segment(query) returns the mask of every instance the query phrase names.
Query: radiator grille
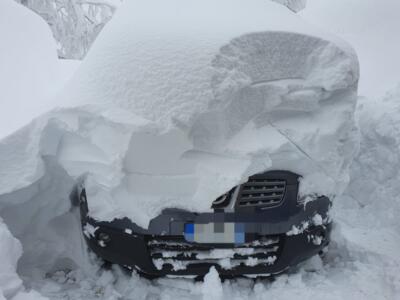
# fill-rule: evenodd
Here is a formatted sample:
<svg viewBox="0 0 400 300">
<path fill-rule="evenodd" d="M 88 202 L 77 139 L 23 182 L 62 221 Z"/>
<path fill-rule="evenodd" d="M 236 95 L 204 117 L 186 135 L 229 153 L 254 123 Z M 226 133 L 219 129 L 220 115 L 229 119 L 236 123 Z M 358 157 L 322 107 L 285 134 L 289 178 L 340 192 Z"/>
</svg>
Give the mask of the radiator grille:
<svg viewBox="0 0 400 300">
<path fill-rule="evenodd" d="M 237 205 L 241 207 L 262 207 L 266 208 L 279 206 L 283 201 L 286 189 L 286 181 L 281 179 L 277 179 L 263 178 L 262 175 L 250 177 L 249 181 L 241 185 L 239 193 L 237 200 Z"/>
<path fill-rule="evenodd" d="M 268 265 L 272 265 L 278 257 L 280 246 L 280 236 L 271 236 L 269 237 L 263 237 L 251 243 L 243 244 L 239 246 L 226 246 L 216 247 L 212 245 L 189 243 L 181 238 L 165 238 L 149 239 L 147 243 L 148 249 L 155 267 L 160 270 L 175 271 L 185 270 L 191 266 L 198 264 L 203 264 L 218 265 L 224 269 L 231 269 L 243 265 L 247 266 Z"/>
</svg>

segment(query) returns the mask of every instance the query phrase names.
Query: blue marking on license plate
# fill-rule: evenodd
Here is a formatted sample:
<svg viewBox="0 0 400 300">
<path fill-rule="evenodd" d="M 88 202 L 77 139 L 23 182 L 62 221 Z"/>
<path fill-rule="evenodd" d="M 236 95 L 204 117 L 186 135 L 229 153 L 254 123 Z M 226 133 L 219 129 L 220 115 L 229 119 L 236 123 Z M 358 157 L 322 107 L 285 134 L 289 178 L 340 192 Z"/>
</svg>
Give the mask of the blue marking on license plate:
<svg viewBox="0 0 400 300">
<path fill-rule="evenodd" d="M 245 243 L 245 228 L 244 223 L 235 223 L 235 243 L 238 244 Z"/>
<path fill-rule="evenodd" d="M 194 229 L 195 225 L 192 223 L 188 223 L 184 225 L 186 226 L 185 227 L 184 234 L 186 240 L 192 242 L 194 241 Z"/>
</svg>

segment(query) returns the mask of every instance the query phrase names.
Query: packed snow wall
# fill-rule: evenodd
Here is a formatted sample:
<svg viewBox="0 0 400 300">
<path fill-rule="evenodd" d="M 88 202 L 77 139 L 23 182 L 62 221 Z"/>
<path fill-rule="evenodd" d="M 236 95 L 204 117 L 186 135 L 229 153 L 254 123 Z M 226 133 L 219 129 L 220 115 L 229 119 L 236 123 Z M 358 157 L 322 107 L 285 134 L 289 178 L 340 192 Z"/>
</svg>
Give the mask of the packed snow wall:
<svg viewBox="0 0 400 300">
<path fill-rule="evenodd" d="M 0 213 L 10 230 L 22 243 L 25 251 L 19 263 L 19 272 L 24 275 L 67 267 L 85 266 L 87 260 L 80 232 L 78 217 L 71 204 L 69 196 L 77 179 L 85 177 L 91 216 L 104 220 L 127 216 L 140 226 L 147 227 L 150 220 L 165 208 L 173 207 L 197 211 L 209 211 L 213 200 L 251 175 L 273 169 L 284 169 L 302 174 L 300 196 L 312 198 L 322 194 L 333 197 L 344 189 L 348 181 L 348 167 L 357 148 L 357 133 L 354 122 L 354 113 L 357 96 L 358 66 L 355 54 L 346 44 L 310 28 L 297 16 L 281 5 L 262 0 L 247 1 L 241 0 L 202 1 L 174 0 L 168 1 L 151 0 L 126 2 L 99 37 L 75 78 L 58 97 L 63 106 L 38 118 L 26 127 L 0 141 Z"/>
</svg>

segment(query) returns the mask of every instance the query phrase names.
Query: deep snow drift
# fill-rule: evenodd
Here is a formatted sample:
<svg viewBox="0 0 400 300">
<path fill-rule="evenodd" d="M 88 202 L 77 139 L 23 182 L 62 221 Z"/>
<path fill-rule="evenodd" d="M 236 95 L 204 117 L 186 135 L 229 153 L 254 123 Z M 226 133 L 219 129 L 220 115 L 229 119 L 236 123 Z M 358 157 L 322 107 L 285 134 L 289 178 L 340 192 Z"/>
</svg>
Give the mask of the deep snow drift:
<svg viewBox="0 0 400 300">
<path fill-rule="evenodd" d="M 154 0 L 150 1 L 130 1 L 119 11 L 98 39 L 77 75 L 68 87 L 64 102 L 72 107 L 87 104 L 103 112 L 116 126 L 100 133 L 99 127 L 85 130 L 74 123 L 73 136 L 63 139 L 59 154 L 60 162 L 70 175 L 77 176 L 89 171 L 87 187 L 91 215 L 95 218 L 109 220 L 127 215 L 144 228 L 165 207 L 176 207 L 197 211 L 210 210 L 210 202 L 252 174 L 270 169 L 288 169 L 303 175 L 301 190 L 303 196 L 324 194 L 330 196 L 342 191 L 348 180 L 348 168 L 356 143 L 353 117 L 358 76 L 358 64 L 354 53 L 345 43 L 316 32 L 283 6 L 268 1 L 258 0 L 249 3 L 239 0 L 232 1 L 206 2 L 174 0 L 169 2 Z M 142 128 L 130 128 L 127 122 L 141 122 Z M 109 120 L 91 120 L 97 123 Z"/>
<path fill-rule="evenodd" d="M 361 99 L 358 111 L 361 133 L 361 151 L 351 169 L 352 181 L 345 195 L 336 199 L 333 212 L 335 223 L 331 245 L 328 252 L 322 259 L 316 257 L 289 273 L 279 276 L 274 281 L 241 279 L 220 282 L 212 270 L 203 283 L 196 283 L 191 280 L 179 279 L 160 279 L 151 282 L 136 275 L 129 276 L 116 267 L 110 271 L 94 269 L 91 278 L 79 269 L 71 271 L 65 270 L 49 273 L 47 277 L 28 278 L 30 285 L 52 299 L 141 299 L 266 299 L 353 299 L 360 300 L 397 299 L 400 292 L 400 260 L 398 254 L 400 243 L 398 214 L 400 210 L 398 186 L 399 174 L 395 167 L 399 158 L 397 154 L 400 145 L 398 140 L 400 104 L 400 88 L 388 94 L 383 101 Z M 361 186 L 357 183 L 358 179 L 363 182 Z M 367 190 L 370 186 L 379 188 Z"/>
<path fill-rule="evenodd" d="M 240 299 L 291 299 L 295 298 L 308 299 L 395 299 L 400 293 L 399 261 L 398 254 L 400 237 L 397 231 L 399 206 L 397 186 L 398 138 L 399 103 L 400 93 L 394 90 L 384 101 L 361 100 L 359 110 L 361 137 L 361 151 L 351 169 L 352 181 L 344 196 L 336 199 L 334 209 L 334 218 L 336 222 L 332 244 L 329 251 L 322 261 L 317 258 L 300 267 L 296 272 L 280 276 L 274 281 L 254 281 L 241 279 L 221 284 L 212 270 L 203 283 L 194 283 L 188 280 L 169 280 L 163 279 L 152 282 L 139 278 L 135 274 L 131 277 L 125 275 L 117 268 L 111 271 L 96 271 L 96 263 L 91 265 L 80 239 L 80 230 L 75 212 L 70 210 L 68 192 L 72 187 L 74 177 L 79 175 L 83 169 L 90 170 L 100 179 L 106 180 L 105 190 L 109 189 L 111 182 L 117 186 L 125 175 L 125 151 L 119 152 L 121 148 L 128 149 L 133 133 L 158 132 L 158 127 L 154 128 L 154 123 L 115 107 L 112 111 L 109 106 L 90 106 L 59 110 L 44 116 L 8 139 L 1 141 L 1 156 L 11 158 L 0 161 L 1 183 L 0 213 L 12 233 L 20 239 L 24 247 L 24 254 L 19 263 L 19 272 L 28 288 L 32 287 L 52 299 L 121 299 L 219 299 L 223 298 Z M 12 281 L 0 279 L 0 288 L 9 291 L 4 282 L 10 282 L 22 290 L 18 280 L 14 275 L 15 261 L 19 255 L 18 242 L 9 235 L 5 226 L 1 223 L 0 231 L 6 238 L 15 251 L 6 251 L 4 260 L 12 264 L 0 266 L 0 278 L 4 269 Z M 114 158 L 122 168 L 108 169 Z M 32 291 L 29 299 L 40 297 Z M 158 166 L 147 164 L 143 166 L 153 168 Z M 91 273 L 83 273 L 84 269 L 90 269 Z M 129 80 L 120 84 L 129 86 Z M 141 140 L 147 141 L 145 135 Z"/>
<path fill-rule="evenodd" d="M 102 33 L 75 77 L 58 98 L 65 107 L 43 115 L 14 134 L 0 141 L 0 213 L 12 232 L 22 243 L 24 250 L 18 269 L 20 274 L 30 277 L 60 269 L 90 268 L 76 214 L 71 208 L 69 196 L 78 177 L 85 176 L 91 216 L 105 220 L 127 216 L 143 227 L 164 208 L 175 207 L 199 211 L 208 211 L 213 200 L 251 175 L 271 169 L 287 169 L 303 175 L 300 194 L 311 198 L 322 194 L 333 197 L 344 189 L 348 181 L 348 169 L 357 145 L 357 138 L 353 116 L 357 94 L 358 66 L 355 54 L 345 43 L 315 31 L 284 6 L 263 0 L 246 1 L 242 0 L 204 1 L 173 0 L 169 1 L 153 0 L 149 1 L 127 1 Z"/>
</svg>

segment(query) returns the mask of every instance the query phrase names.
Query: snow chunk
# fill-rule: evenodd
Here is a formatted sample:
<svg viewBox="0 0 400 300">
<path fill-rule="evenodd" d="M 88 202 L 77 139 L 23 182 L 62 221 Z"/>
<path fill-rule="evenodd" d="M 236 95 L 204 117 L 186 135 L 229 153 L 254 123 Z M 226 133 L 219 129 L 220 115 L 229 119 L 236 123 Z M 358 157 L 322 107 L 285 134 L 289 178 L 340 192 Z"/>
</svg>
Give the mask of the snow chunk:
<svg viewBox="0 0 400 300">
<path fill-rule="evenodd" d="M 224 299 L 223 294 L 223 289 L 220 277 L 215 267 L 211 267 L 209 272 L 204 278 L 204 282 L 202 286 L 202 289 L 203 299 L 218 300 Z"/>
<path fill-rule="evenodd" d="M 99 228 L 100 227 L 95 227 L 89 223 L 86 223 L 83 228 L 83 232 L 90 240 L 90 238 L 94 238 L 95 237 L 95 233 Z"/>
<path fill-rule="evenodd" d="M 312 219 L 313 225 L 318 226 L 319 226 L 323 224 L 323 219 L 321 215 L 319 214 L 315 214 L 313 218 Z"/>
<path fill-rule="evenodd" d="M 306 231 L 310 225 L 311 224 L 307 221 L 305 221 L 300 225 L 299 226 L 293 225 L 291 230 L 286 233 L 287 237 L 288 236 L 298 235 L 304 233 L 305 229 Z"/>
</svg>

